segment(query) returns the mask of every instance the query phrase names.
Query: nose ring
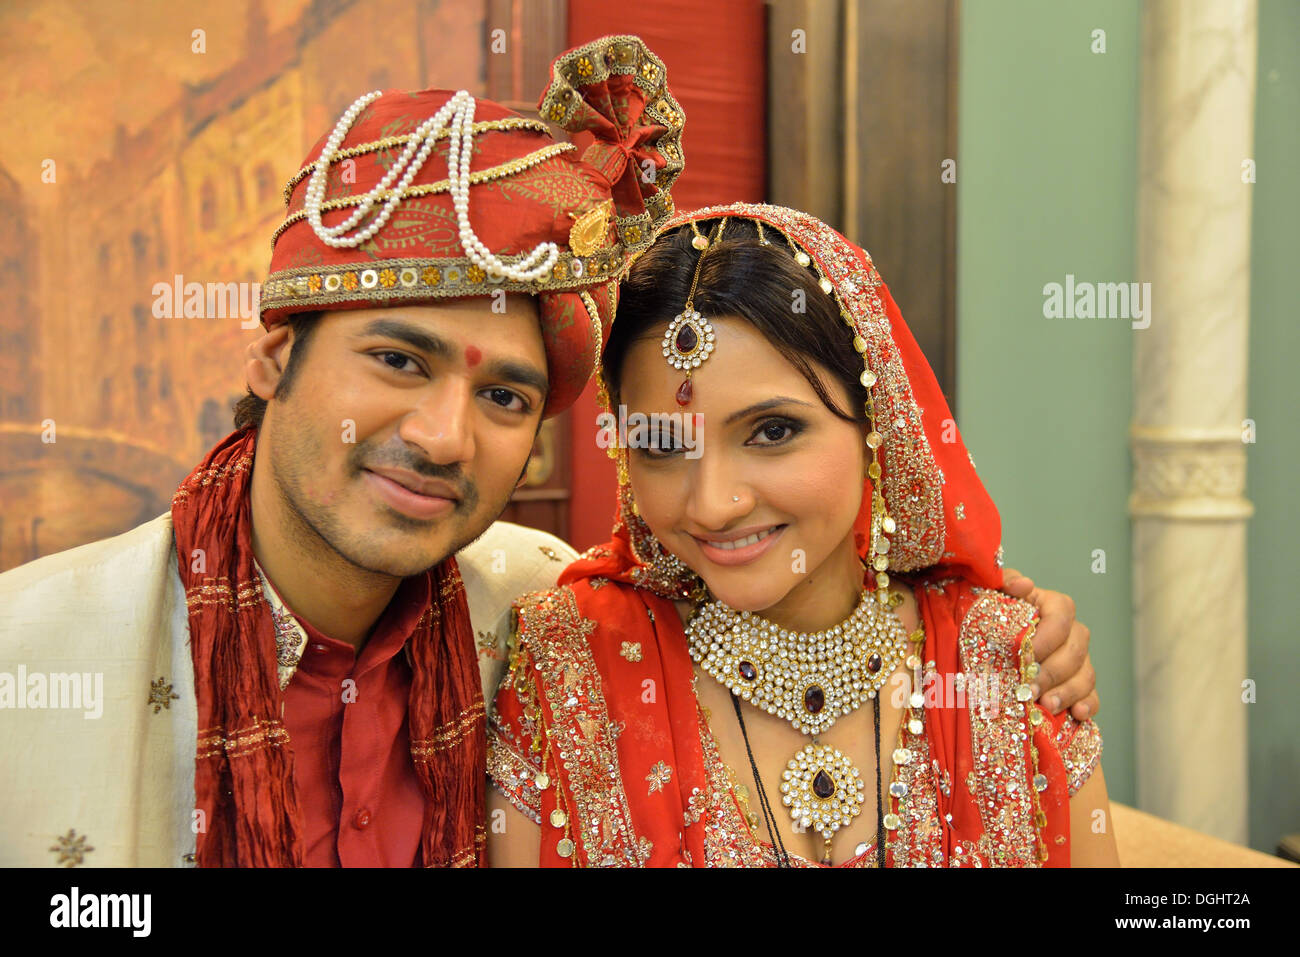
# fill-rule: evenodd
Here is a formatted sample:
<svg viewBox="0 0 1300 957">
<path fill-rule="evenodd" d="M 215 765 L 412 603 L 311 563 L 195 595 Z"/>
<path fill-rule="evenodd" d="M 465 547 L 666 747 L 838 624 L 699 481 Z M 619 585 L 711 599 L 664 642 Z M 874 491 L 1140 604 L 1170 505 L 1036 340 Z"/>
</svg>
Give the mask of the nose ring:
<svg viewBox="0 0 1300 957">
<path fill-rule="evenodd" d="M 732 498 L 733 503 L 737 503 L 740 501 L 740 497 L 736 495 L 733 495 Z"/>
</svg>

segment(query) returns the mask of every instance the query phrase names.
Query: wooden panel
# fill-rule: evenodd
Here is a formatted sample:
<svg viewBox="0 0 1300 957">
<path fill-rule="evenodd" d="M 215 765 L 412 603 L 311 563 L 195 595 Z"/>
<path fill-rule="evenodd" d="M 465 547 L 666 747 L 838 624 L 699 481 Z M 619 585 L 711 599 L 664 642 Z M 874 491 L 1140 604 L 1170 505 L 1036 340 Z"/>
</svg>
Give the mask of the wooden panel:
<svg viewBox="0 0 1300 957">
<path fill-rule="evenodd" d="M 488 0 L 486 25 L 488 98 L 514 110 L 535 117 L 538 99 L 549 81 L 549 68 L 552 60 L 567 48 L 567 0 Z M 493 44 L 493 30 L 505 31 L 505 50 L 497 53 Z"/>
<path fill-rule="evenodd" d="M 523 115 L 539 119 L 536 104 L 549 79 L 550 62 L 567 47 L 567 0 L 488 0 L 486 25 L 488 97 Z M 525 485 L 515 492 L 501 518 L 567 538 L 572 479 L 570 447 L 572 428 L 570 411 L 543 422 L 528 468 Z M 493 52 L 493 31 L 504 30 L 505 51 Z M 568 134 L 549 123 L 557 141 L 568 141 Z"/>
<path fill-rule="evenodd" d="M 956 159 L 956 3 L 951 0 L 854 0 L 848 6 L 845 115 L 851 122 L 845 141 L 845 233 L 871 254 L 953 407 L 955 400 L 955 236 L 956 184 L 941 181 L 942 162 Z"/>
<path fill-rule="evenodd" d="M 768 101 L 769 105 L 768 170 L 769 194 L 773 203 L 805 211 L 842 231 L 844 210 L 842 146 L 844 130 L 843 36 L 844 0 L 779 0 L 769 7 L 768 34 Z"/>
<path fill-rule="evenodd" d="M 566 412 L 543 422 L 526 471 L 524 485 L 515 492 L 501 519 L 541 529 L 567 539 L 572 481 L 569 446 L 571 439 L 570 413 Z"/>
<path fill-rule="evenodd" d="M 769 177 L 771 201 L 815 214 L 870 252 L 933 368 L 952 407 L 955 397 L 955 185 L 941 182 L 942 161 L 956 158 L 957 0 L 776 0 L 769 12 Z M 802 53 L 792 48 L 801 38 L 805 46 Z"/>
</svg>

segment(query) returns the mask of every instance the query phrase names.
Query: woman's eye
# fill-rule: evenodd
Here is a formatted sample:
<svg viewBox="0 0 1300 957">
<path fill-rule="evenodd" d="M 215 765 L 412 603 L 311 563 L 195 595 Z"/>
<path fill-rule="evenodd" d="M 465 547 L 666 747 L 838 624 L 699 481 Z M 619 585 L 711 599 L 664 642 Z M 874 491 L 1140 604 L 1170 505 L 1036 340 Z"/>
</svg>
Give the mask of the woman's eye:
<svg viewBox="0 0 1300 957">
<path fill-rule="evenodd" d="M 772 420 L 761 425 L 750 439 L 750 444 L 761 445 L 771 445 L 780 444 L 792 438 L 799 430 L 798 424 L 789 420 Z"/>
<path fill-rule="evenodd" d="M 684 450 L 677 437 L 673 432 L 660 431 L 653 438 L 647 451 L 653 456 L 666 457 L 680 453 Z"/>
<path fill-rule="evenodd" d="M 411 357 L 401 352 L 389 351 L 379 353 L 375 354 L 384 364 L 395 371 L 406 372 L 413 372 L 418 370 L 418 366 Z M 410 363 L 413 368 L 407 368 L 407 363 Z"/>
<path fill-rule="evenodd" d="M 681 454 L 685 450 L 675 434 L 671 431 L 660 430 L 646 435 L 644 439 L 631 442 L 631 450 L 636 454 L 649 459 L 664 460 L 673 458 Z"/>
<path fill-rule="evenodd" d="M 528 411 L 528 406 L 521 396 L 511 390 L 503 388 L 491 388 L 485 392 L 490 401 L 504 409 L 520 412 Z"/>
</svg>

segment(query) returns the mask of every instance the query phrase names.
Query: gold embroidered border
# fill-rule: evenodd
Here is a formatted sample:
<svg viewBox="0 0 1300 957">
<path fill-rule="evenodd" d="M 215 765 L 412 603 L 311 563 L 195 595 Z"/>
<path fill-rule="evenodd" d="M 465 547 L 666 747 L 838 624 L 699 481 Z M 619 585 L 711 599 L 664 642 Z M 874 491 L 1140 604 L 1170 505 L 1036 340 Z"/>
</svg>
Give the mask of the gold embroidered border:
<svg viewBox="0 0 1300 957">
<path fill-rule="evenodd" d="M 1093 718 L 1080 722 L 1067 713 L 1055 740 L 1067 772 L 1069 797 L 1073 797 L 1090 777 L 1101 757 L 1103 743 L 1100 729 Z"/>
<path fill-rule="evenodd" d="M 209 468 L 190 476 L 178 488 L 172 499 L 172 505 L 188 501 L 191 492 L 197 488 L 204 488 L 213 484 L 223 482 L 245 471 L 253 463 L 253 454 L 248 454 L 224 465 Z"/>
<path fill-rule="evenodd" d="M 252 726 L 227 733 L 220 726 L 199 731 L 197 737 L 196 759 L 202 759 L 219 755 L 223 753 L 230 759 L 245 757 L 265 748 L 280 746 L 289 742 L 289 734 L 279 720 L 256 721 Z"/>
<path fill-rule="evenodd" d="M 227 577 L 223 576 L 216 578 L 204 578 L 201 584 L 192 586 L 186 590 L 187 609 L 192 610 L 197 607 L 209 605 L 221 606 L 232 612 L 255 605 L 261 597 L 261 590 L 258 582 L 245 582 L 240 584 L 237 590 L 233 590 Z"/>
<path fill-rule="evenodd" d="M 463 868 L 477 867 L 480 852 L 486 841 L 486 829 L 481 825 L 476 825 L 474 839 L 472 846 L 458 850 L 449 858 L 442 862 L 436 862 L 426 866 L 430 867 Z"/>
<path fill-rule="evenodd" d="M 469 177 L 469 185 L 477 185 L 521 172 L 564 153 L 576 150 L 576 145 L 569 143 L 558 143 L 541 148 L 528 154 L 488 168 L 472 172 Z M 373 201 L 376 207 L 398 193 L 404 199 L 439 194 L 450 190 L 453 181 L 447 178 L 432 183 L 409 186 L 401 190 L 388 189 L 381 192 Z M 367 193 L 338 197 L 321 203 L 321 213 L 361 205 L 368 197 Z M 295 223 L 307 219 L 307 214 L 304 209 L 287 216 L 273 233 L 271 241 L 273 250 L 281 234 Z"/>
<path fill-rule="evenodd" d="M 317 266 L 297 267 L 273 273 L 261 289 L 260 315 L 264 318 L 268 311 L 291 306 L 300 311 L 311 311 L 339 303 L 363 300 L 379 303 L 490 295 L 497 289 L 534 295 L 545 292 L 572 292 L 618 279 L 623 271 L 620 251 L 607 249 L 587 260 L 562 252 L 550 275 L 537 281 L 494 280 L 465 257 L 393 259 L 326 267 Z M 523 255 L 501 257 L 506 264 L 522 261 Z M 580 263 L 579 277 L 572 276 L 573 264 Z"/>
<path fill-rule="evenodd" d="M 519 601 L 519 642 L 537 664 L 536 678 L 545 696 L 551 720 L 548 745 L 555 752 L 574 802 L 573 831 L 589 866 L 643 866 L 649 861 L 649 844 L 635 836 L 610 718 L 597 669 L 588 642 L 596 623 L 582 617 L 572 590 L 567 586 L 526 596 Z"/>
<path fill-rule="evenodd" d="M 535 785 L 536 775 L 542 770 L 541 765 L 530 763 L 509 744 L 496 726 L 490 725 L 488 729 L 487 773 L 494 787 L 522 813 L 535 823 L 541 825 L 541 811 L 540 794 Z"/>
<path fill-rule="evenodd" d="M 485 719 L 485 708 L 481 697 L 455 719 L 441 726 L 429 737 L 411 742 L 411 754 L 417 762 L 426 761 L 434 754 L 452 749 L 476 730 Z"/>
<path fill-rule="evenodd" d="M 972 771 L 967 775 L 966 786 L 979 811 L 985 831 L 991 838 L 993 866 L 1038 867 L 1039 802 L 1027 753 L 1031 737 L 1026 704 L 1016 700 L 1013 691 L 1020 682 L 1019 658 L 1015 646 L 1016 637 L 1036 620 L 1035 607 L 992 590 L 975 589 L 976 599 L 964 617 L 959 634 L 963 669 L 969 678 L 984 682 L 994 693 L 971 696 L 969 711 Z"/>
<path fill-rule="evenodd" d="M 283 603 L 258 562 L 254 558 L 254 567 L 257 573 L 262 596 L 266 601 L 273 621 L 276 643 L 277 678 L 280 691 L 285 691 L 292 680 L 308 643 L 308 637 L 305 630 L 292 613 Z"/>
<path fill-rule="evenodd" d="M 693 795 L 688 803 L 688 816 L 684 823 L 687 828 L 703 825 L 704 866 L 714 868 L 757 867 L 777 867 L 777 857 L 774 849 L 751 831 L 742 811 L 732 778 L 734 773 L 723 761 L 699 699 L 698 687 L 694 687 L 698 731 L 708 789 L 707 795 Z M 800 866 L 807 863 L 796 855 L 791 855 L 791 863 Z"/>
<path fill-rule="evenodd" d="M 552 138 L 551 130 L 544 122 L 524 117 L 507 117 L 499 120 L 479 121 L 472 124 L 472 130 L 475 135 L 485 132 L 527 130 L 542 133 Z M 335 152 L 331 158 L 332 163 L 370 153 L 409 145 L 412 133 L 403 135 L 391 136 L 347 147 Z M 312 174 L 319 163 L 319 159 L 302 167 L 285 185 L 283 192 L 286 209 L 290 206 L 293 190 L 299 182 Z M 435 135 L 435 142 L 450 138 L 450 128 L 444 128 Z"/>
<path fill-rule="evenodd" d="M 544 771 L 544 762 L 541 755 L 546 736 L 537 702 L 531 657 L 518 644 L 517 612 L 512 606 L 510 628 L 507 646 L 509 663 L 496 695 L 499 701 L 503 695 L 515 696 L 519 705 L 518 728 L 510 721 L 504 720 L 494 701 L 488 724 L 488 774 L 494 785 L 519 809 L 537 823 L 541 823 L 541 793 L 536 783 L 538 773 Z M 534 760 L 529 759 L 530 754 L 539 756 Z"/>
<path fill-rule="evenodd" d="M 603 353 L 603 333 L 601 317 L 596 303 L 588 291 L 584 289 L 578 293 L 587 311 L 593 329 L 595 344 L 594 354 L 598 357 Z"/>
</svg>

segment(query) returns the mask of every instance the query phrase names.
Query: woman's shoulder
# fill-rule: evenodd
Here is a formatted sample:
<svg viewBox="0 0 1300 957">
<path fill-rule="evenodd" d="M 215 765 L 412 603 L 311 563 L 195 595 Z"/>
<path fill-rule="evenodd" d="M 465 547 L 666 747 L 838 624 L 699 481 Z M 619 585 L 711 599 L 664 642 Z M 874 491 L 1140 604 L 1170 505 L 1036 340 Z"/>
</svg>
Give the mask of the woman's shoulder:
<svg viewBox="0 0 1300 957">
<path fill-rule="evenodd" d="M 1019 671 L 1025 639 L 1031 636 L 1037 621 L 1037 611 L 1033 605 L 999 591 L 974 585 L 962 578 L 943 578 L 911 582 L 918 606 L 925 606 L 926 614 L 934 621 L 950 627 L 940 627 L 939 632 L 955 635 L 962 664 L 968 670 L 989 670 Z"/>
<path fill-rule="evenodd" d="M 605 646 L 612 644 L 617 652 L 621 641 L 635 630 L 637 623 L 653 624 L 653 614 L 636 587 L 612 579 L 593 577 L 580 579 L 552 588 L 529 593 L 518 598 L 512 609 L 509 648 L 512 659 L 523 655 L 539 663 L 542 659 L 564 661 L 591 666 L 606 659 Z"/>
<path fill-rule="evenodd" d="M 1031 638 L 1038 619 L 1037 610 L 1033 605 L 997 590 L 968 586 L 967 593 L 959 606 L 961 618 L 960 637 L 963 656 L 972 665 L 985 663 L 1019 672 L 1025 641 Z"/>
<path fill-rule="evenodd" d="M 584 617 L 580 610 L 573 585 L 566 584 L 523 594 L 516 599 L 511 610 L 509 649 L 512 660 L 522 654 L 534 656 L 558 644 L 585 644 L 595 624 Z"/>
</svg>

